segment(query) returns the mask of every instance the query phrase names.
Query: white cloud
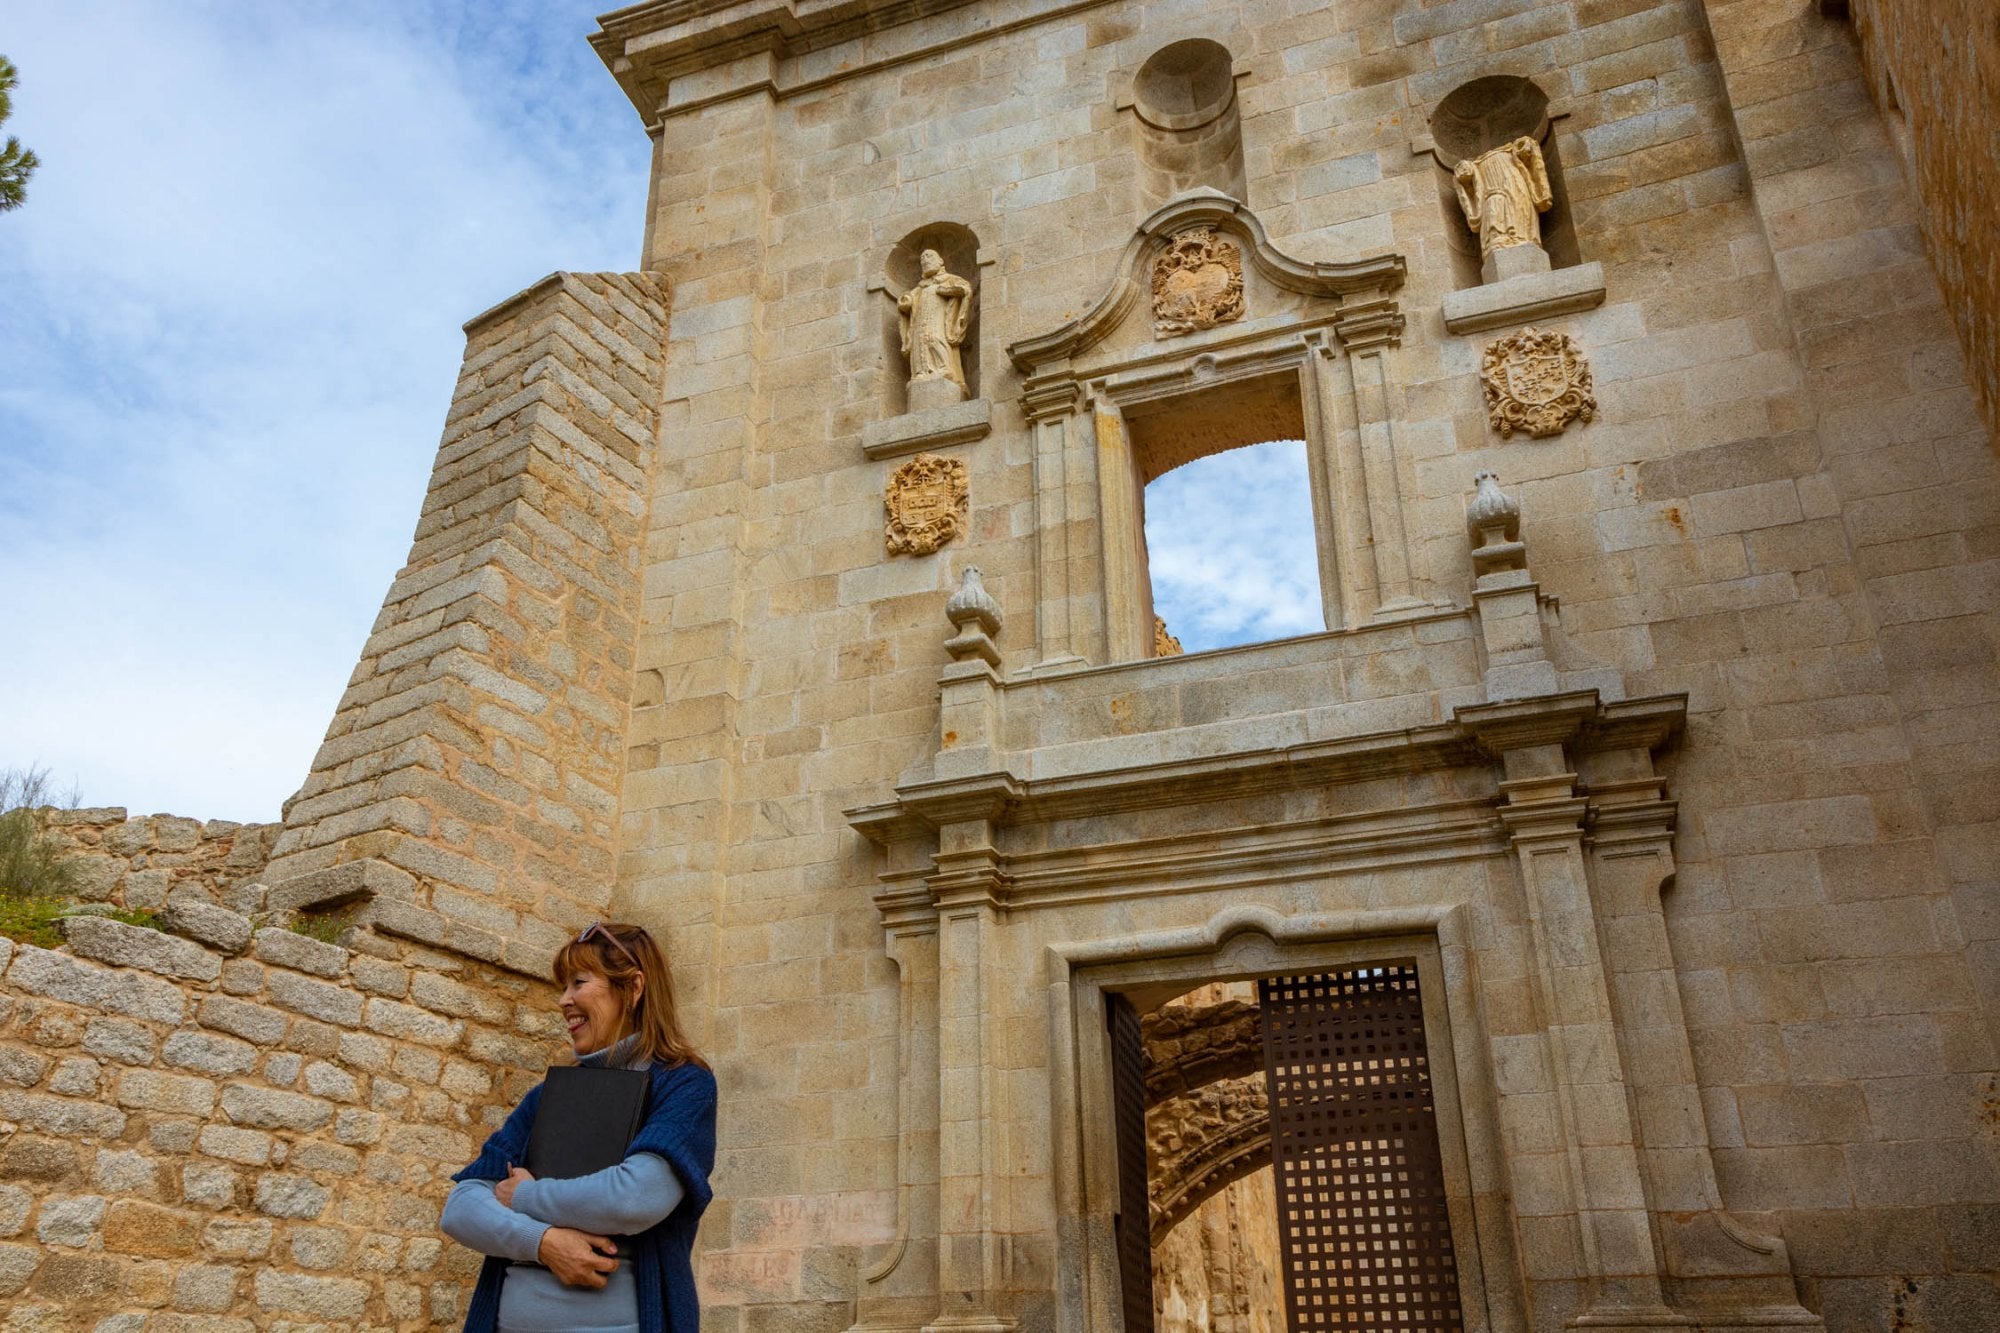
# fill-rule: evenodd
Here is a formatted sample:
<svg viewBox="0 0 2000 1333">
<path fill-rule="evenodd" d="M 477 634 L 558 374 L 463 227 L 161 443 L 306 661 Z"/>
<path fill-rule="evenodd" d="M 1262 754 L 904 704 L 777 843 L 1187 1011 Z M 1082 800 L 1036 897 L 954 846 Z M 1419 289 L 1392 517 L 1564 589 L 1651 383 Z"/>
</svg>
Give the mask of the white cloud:
<svg viewBox="0 0 2000 1333">
<path fill-rule="evenodd" d="M 10 15 L 3 47 L 22 72 L 9 131 L 43 159 L 24 206 L 0 223 L 0 767 L 39 761 L 91 801 L 211 817 L 270 818 L 303 777 L 385 588 L 406 552 L 462 345 L 459 323 L 552 269 L 635 266 L 649 145 L 635 115 L 584 40 L 597 4 L 366 4 L 65 4 Z"/>
<path fill-rule="evenodd" d="M 1319 593 L 1310 488 L 1303 441 L 1269 442 L 1213 455 L 1174 469 L 1147 486 L 1145 530 L 1155 609 L 1189 652 L 1323 631 L 1326 627 Z"/>
</svg>

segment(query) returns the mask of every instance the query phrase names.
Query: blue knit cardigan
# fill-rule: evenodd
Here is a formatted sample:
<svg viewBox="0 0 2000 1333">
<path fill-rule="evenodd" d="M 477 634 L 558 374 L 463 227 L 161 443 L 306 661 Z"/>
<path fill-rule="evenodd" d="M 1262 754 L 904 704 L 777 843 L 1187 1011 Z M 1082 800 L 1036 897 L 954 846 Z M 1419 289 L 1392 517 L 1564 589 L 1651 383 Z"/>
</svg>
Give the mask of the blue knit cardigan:
<svg viewBox="0 0 2000 1333">
<path fill-rule="evenodd" d="M 699 1309 L 691 1256 L 698 1223 L 713 1194 L 709 1181 L 715 1154 L 716 1082 L 710 1071 L 696 1064 L 684 1063 L 668 1067 L 652 1066 L 645 1120 L 626 1153 L 652 1152 L 667 1160 L 684 1188 L 684 1198 L 667 1217 L 626 1245 L 633 1265 L 641 1333 L 698 1333 Z M 451 1179 L 501 1181 L 507 1176 L 509 1165 L 523 1162 L 543 1087 L 538 1084 L 483 1146 L 477 1158 Z M 468 1307 L 464 1333 L 496 1333 L 501 1290 L 509 1260 L 489 1256 L 482 1267 Z"/>
</svg>

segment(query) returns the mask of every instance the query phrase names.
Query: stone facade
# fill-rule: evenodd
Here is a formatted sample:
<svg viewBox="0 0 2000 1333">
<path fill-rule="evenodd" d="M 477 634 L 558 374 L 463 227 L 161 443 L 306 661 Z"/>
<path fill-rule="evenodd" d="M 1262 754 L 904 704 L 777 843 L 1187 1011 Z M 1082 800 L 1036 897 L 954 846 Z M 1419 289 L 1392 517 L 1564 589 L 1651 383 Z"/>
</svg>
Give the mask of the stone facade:
<svg viewBox="0 0 2000 1333">
<path fill-rule="evenodd" d="M 260 994 L 320 997 L 270 1044 L 383 1037 L 440 1053 L 436 1098 L 389 1060 L 387 1079 L 464 1151 L 542 1052 L 509 1045 L 484 1090 L 444 1091 L 445 1048 L 476 1069 L 486 1040 L 538 1041 L 536 971 L 561 936 L 600 913 L 643 921 L 667 943 L 691 1033 L 721 1079 L 721 1155 L 698 1268 L 713 1333 L 1115 1333 L 1124 1323 L 1116 1080 L 1105 1017 L 1219 983 L 1395 961 L 1420 980 L 1442 1184 L 1467 1328 L 1985 1328 L 2000 1322 L 1995 744 L 1999 477 L 1943 291 L 1917 239 L 1941 207 L 1903 174 L 1895 127 L 1870 105 L 1855 26 L 1796 0 L 1349 0 L 1303 8 L 1150 0 L 801 6 L 745 0 L 618 10 L 593 39 L 657 144 L 641 275 L 557 275 L 477 320 L 415 545 L 265 871 L 269 911 L 345 905 L 359 923 L 344 982 L 261 963 Z M 1326 630 L 1285 641 L 1169 656 L 1146 577 L 1144 485 L 1182 462 L 1279 437 L 1305 439 Z M 1160 1153 L 1219 1191 L 1180 1199 L 1181 1306 L 1242 1329 L 1278 1326 L 1218 1240 L 1257 1189 L 1158 1124 Z M 1491 427 L 1480 377 L 1486 347 L 1532 325 L 1577 352 L 1593 406 L 1546 435 Z M 913 401 L 895 305 L 928 248 L 975 289 L 959 403 Z M 1481 255 L 1455 194 L 1455 163 L 1529 135 L 1552 190 L 1538 240 Z M 1226 1138 L 1248 1123 L 1244 1024 L 1232 1019 L 1147 1086 Z M 929 551 L 888 549 L 883 507 L 904 456 L 925 452 L 964 478 L 965 519 Z M 439 1152 L 354 1147 L 358 1179 L 393 1181 L 409 1225 L 379 1223 L 357 1185 L 314 1179 L 410 1255 L 442 1196 Z M 411 998 L 363 995 L 362 967 L 441 968 L 498 1006 L 444 1038 Z M 152 1036 L 202 1029 L 206 963 L 162 946 L 132 956 L 177 980 L 95 971 L 78 995 L 169 985 Z M 94 1102 L 30 1060 L 42 1137 L 136 1153 L 151 1124 L 75 1121 Z M 421 1324 L 404 1276 L 361 1267 L 332 1325 Z M 51 1255 L 111 1249 L 69 1177 L 34 1196 Z M 303 1261 L 231 1290 L 235 1318 L 290 1320 L 315 1269 Z M 7 974 L 19 1015 L 44 971 L 95 965 L 22 949 Z M 223 1090 L 156 1114 L 241 1130 Z M 1173 318 L 1159 318 L 1157 261 L 1195 233 L 1201 251 L 1168 275 Z M 1534 399 L 1554 372 L 1528 353 L 1508 390 Z M 350 1060 L 357 1097 L 376 1098 L 386 1076 Z M 184 1178 L 148 1205 L 198 1212 Z"/>
<path fill-rule="evenodd" d="M 1861 49 L 1865 84 L 1916 189 L 1915 218 L 1964 346 L 1971 377 L 1985 404 L 1989 427 L 2000 430 L 2000 186 L 2000 144 L 1988 129 L 2000 92 L 2000 27 L 1979 0 L 1840 0 L 1851 15 Z M 1829 99 L 1852 107 L 1847 118 L 1865 114 L 1851 90 L 1852 69 L 1814 52 L 1817 42 L 1807 40 L 1788 63 L 1792 71 L 1836 68 L 1841 80 Z M 1772 88 L 1777 97 L 1806 95 L 1795 73 Z"/>
</svg>

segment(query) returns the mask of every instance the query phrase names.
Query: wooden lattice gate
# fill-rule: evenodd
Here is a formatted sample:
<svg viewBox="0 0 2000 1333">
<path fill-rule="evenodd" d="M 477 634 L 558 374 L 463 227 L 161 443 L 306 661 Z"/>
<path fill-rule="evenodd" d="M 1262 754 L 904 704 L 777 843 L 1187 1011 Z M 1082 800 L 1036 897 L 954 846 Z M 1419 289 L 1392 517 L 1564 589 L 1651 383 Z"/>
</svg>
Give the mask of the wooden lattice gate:
<svg viewBox="0 0 2000 1333">
<path fill-rule="evenodd" d="M 1119 1207 L 1115 1223 L 1125 1333 L 1154 1333 L 1149 1180 L 1141 1024 L 1133 1004 L 1122 994 L 1106 994 L 1119 1182 Z"/>
<path fill-rule="evenodd" d="M 1259 981 L 1288 1333 L 1404 1333 L 1463 1330 L 1438 1141 L 1416 966 L 1406 961 Z"/>
</svg>

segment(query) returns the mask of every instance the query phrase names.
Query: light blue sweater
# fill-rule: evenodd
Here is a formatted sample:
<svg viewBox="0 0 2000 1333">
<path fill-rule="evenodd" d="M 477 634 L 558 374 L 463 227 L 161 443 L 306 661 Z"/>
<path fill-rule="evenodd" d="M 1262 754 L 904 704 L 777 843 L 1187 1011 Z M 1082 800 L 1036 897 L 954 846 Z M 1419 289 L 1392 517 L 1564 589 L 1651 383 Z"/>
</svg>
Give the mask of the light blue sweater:
<svg viewBox="0 0 2000 1333">
<path fill-rule="evenodd" d="M 554 1225 L 612 1237 L 636 1235 L 661 1222 L 682 1199 L 683 1187 L 664 1157 L 640 1152 L 613 1167 L 581 1178 L 527 1181 L 516 1188 L 511 1209 L 497 1200 L 492 1181 L 466 1180 L 453 1187 L 439 1225 L 448 1236 L 474 1250 L 513 1261 L 501 1288 L 500 1333 L 638 1333 L 636 1292 L 631 1264 L 622 1259 L 602 1289 L 567 1287 L 537 1261 L 542 1236 Z"/>
</svg>

